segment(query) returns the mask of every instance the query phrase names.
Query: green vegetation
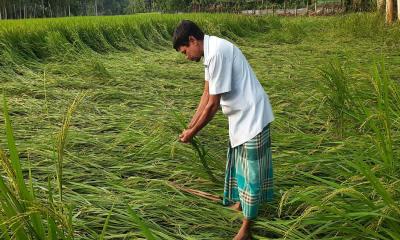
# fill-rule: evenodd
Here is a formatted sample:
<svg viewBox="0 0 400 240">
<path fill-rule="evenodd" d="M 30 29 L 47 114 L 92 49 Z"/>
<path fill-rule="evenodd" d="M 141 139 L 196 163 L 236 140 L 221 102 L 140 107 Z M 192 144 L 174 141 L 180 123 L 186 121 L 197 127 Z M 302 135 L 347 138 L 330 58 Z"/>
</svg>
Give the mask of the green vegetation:
<svg viewBox="0 0 400 240">
<path fill-rule="evenodd" d="M 264 9 L 273 5 L 281 5 L 285 2 L 286 6 L 292 5 L 293 7 L 302 5 L 305 6 L 307 1 L 289 0 L 272 0 L 268 1 L 264 0 L 17 0 L 0 0 L 0 19 L 16 19 L 77 16 L 117 15 L 138 13 L 151 12 L 173 13 L 180 12 L 238 12 L 242 10 L 249 10 Z M 355 11 L 360 11 L 371 10 L 371 6 L 375 6 L 376 2 L 370 0 L 366 1 L 346 1 L 347 7 Z M 333 3 L 340 4 L 340 0 L 321 0 L 317 3 Z M 309 4 L 313 3 L 309 0 Z"/>
<path fill-rule="evenodd" d="M 2 239 L 138 239 L 230 239 L 239 227 L 241 215 L 214 202 L 188 194 L 183 187 L 221 196 L 228 134 L 226 119 L 220 114 L 197 136 L 201 143 L 197 152 L 192 146 L 178 143 L 176 129 L 182 125 L 177 115 L 188 121 L 202 92 L 203 64 L 189 62 L 171 47 L 171 33 L 180 19 L 188 18 L 200 23 L 207 33 L 228 38 L 241 48 L 270 97 L 277 118 L 272 126 L 272 136 L 276 198 L 263 207 L 255 227 L 255 236 L 260 239 L 276 238 L 297 239 L 400 239 L 400 210 L 399 151 L 400 89 L 399 26 L 384 26 L 384 20 L 374 15 L 359 14 L 337 17 L 309 18 L 266 18 L 211 14 L 171 15 L 150 14 L 132 16 L 75 18 L 0 22 L 0 85 L 7 100 L 1 108 L 4 127 L 0 128 L 2 175 L 0 179 L 0 233 Z M 210 171 L 218 181 L 214 183 L 210 178 Z"/>
</svg>

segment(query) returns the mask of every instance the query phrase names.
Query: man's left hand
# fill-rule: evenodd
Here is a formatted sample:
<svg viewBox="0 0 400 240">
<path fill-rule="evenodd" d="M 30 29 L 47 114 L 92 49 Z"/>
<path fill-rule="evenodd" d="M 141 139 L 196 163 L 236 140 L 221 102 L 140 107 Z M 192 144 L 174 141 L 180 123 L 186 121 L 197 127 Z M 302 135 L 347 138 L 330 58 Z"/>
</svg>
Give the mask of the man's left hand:
<svg viewBox="0 0 400 240">
<path fill-rule="evenodd" d="M 185 129 L 179 136 L 179 140 L 183 143 L 189 143 L 192 139 L 194 136 L 195 135 L 193 130 L 191 129 Z"/>
</svg>

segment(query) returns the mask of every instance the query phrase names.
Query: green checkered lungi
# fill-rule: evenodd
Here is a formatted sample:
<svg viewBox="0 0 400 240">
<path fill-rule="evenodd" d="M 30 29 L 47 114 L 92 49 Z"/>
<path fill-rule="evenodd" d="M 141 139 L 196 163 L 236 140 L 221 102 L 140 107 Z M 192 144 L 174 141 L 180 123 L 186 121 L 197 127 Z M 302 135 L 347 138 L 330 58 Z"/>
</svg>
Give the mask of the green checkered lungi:
<svg viewBox="0 0 400 240">
<path fill-rule="evenodd" d="M 223 205 L 229 205 L 234 203 L 240 201 L 244 217 L 250 220 L 257 218 L 259 206 L 262 202 L 272 200 L 273 196 L 273 170 L 271 149 L 270 130 L 269 123 L 258 135 L 243 144 L 233 148 L 229 147 L 227 157 L 227 163 L 226 167 L 224 191 Z"/>
</svg>

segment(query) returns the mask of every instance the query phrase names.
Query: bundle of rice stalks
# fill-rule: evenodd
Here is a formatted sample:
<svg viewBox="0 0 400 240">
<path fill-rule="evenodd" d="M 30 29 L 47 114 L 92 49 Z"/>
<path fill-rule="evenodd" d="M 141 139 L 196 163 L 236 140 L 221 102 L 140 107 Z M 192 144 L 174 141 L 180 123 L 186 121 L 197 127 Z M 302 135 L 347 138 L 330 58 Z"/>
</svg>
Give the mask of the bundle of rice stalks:
<svg viewBox="0 0 400 240">
<path fill-rule="evenodd" d="M 208 175 L 211 181 L 215 183 L 219 182 L 218 181 L 213 174 L 207 162 L 209 158 L 209 155 L 205 147 L 198 139 L 199 138 L 195 136 L 190 142 L 191 145 L 194 150 L 197 154 L 199 160 L 203 166 L 205 171 Z M 178 134 L 182 132 L 182 130 L 186 128 L 186 125 L 183 119 L 179 114 L 174 111 L 173 113 L 174 113 L 175 118 L 180 125 L 180 127 L 176 127 L 176 126 L 172 127 L 174 131 Z"/>
</svg>

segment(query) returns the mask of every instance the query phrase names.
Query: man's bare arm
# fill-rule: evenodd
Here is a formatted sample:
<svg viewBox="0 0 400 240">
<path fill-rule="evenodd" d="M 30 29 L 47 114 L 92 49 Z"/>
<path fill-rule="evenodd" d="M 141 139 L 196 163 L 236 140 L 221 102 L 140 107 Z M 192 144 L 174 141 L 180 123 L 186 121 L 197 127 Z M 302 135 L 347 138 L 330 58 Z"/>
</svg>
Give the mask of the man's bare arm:
<svg viewBox="0 0 400 240">
<path fill-rule="evenodd" d="M 203 111 L 206 106 L 208 102 L 209 96 L 209 90 L 208 81 L 205 81 L 205 83 L 203 93 L 198 106 L 194 115 L 193 116 L 191 121 L 189 125 L 188 124 L 188 128 L 192 128 L 196 123 L 198 120 L 200 115 Z"/>
<path fill-rule="evenodd" d="M 209 99 L 207 104 L 204 108 L 202 112 L 200 112 L 199 116 L 196 122 L 192 127 L 185 130 L 179 136 L 180 141 L 186 143 L 190 142 L 190 141 L 204 126 L 208 124 L 214 116 L 218 110 L 220 105 L 220 95 L 209 95 Z"/>
<path fill-rule="evenodd" d="M 207 104 L 202 111 L 199 116 L 198 119 L 192 128 L 189 128 L 193 131 L 193 135 L 196 135 L 203 127 L 209 123 L 214 116 L 218 110 L 220 105 L 220 95 L 209 95 L 209 99 Z"/>
</svg>

